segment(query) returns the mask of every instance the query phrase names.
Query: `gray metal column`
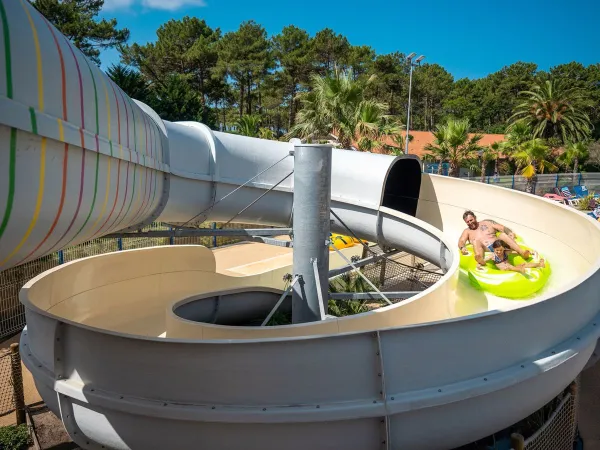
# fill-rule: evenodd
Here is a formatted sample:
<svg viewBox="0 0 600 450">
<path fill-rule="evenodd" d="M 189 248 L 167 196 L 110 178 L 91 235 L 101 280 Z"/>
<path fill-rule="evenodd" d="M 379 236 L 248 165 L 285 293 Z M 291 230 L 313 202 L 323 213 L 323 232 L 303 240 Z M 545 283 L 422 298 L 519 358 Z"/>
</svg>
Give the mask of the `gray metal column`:
<svg viewBox="0 0 600 450">
<path fill-rule="evenodd" d="M 294 286 L 292 293 L 292 323 L 299 323 L 322 320 L 319 297 L 323 298 L 325 314 L 327 310 L 329 255 L 328 241 L 330 236 L 331 163 L 332 159 L 332 147 L 327 145 L 299 144 L 295 146 L 294 161 L 293 237 L 293 256 L 294 274 L 302 277 Z M 317 261 L 318 283 L 313 264 L 315 257 Z"/>
</svg>

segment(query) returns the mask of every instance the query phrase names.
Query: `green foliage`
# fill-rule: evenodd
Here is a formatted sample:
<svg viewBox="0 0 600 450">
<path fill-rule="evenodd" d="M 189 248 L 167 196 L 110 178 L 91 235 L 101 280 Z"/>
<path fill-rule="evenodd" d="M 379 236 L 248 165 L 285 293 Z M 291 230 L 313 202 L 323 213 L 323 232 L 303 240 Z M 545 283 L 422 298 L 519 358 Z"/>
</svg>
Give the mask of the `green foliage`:
<svg viewBox="0 0 600 450">
<path fill-rule="evenodd" d="M 468 161 L 478 157 L 478 152 L 483 150 L 479 143 L 482 138 L 481 134 L 471 134 L 470 123 L 467 119 L 460 120 L 450 119 L 444 124 L 438 125 L 433 134 L 435 139 L 433 144 L 428 144 L 425 148 L 440 164 L 445 161 L 449 162 L 450 166 L 449 175 L 455 177 L 459 176 L 460 167 Z"/>
<path fill-rule="evenodd" d="M 600 140 L 595 142 L 590 142 L 588 145 L 588 157 L 585 163 L 585 171 L 596 171 L 600 169 Z"/>
<path fill-rule="evenodd" d="M 225 34 L 219 43 L 218 49 L 219 55 L 217 67 L 221 74 L 230 78 L 239 91 L 238 104 L 240 116 L 254 113 L 253 106 L 255 100 L 260 104 L 261 84 L 267 75 L 275 66 L 270 44 L 265 29 L 260 25 L 252 21 L 248 21 L 241 24 L 237 31 Z"/>
<path fill-rule="evenodd" d="M 311 90 L 298 95 L 303 109 L 298 113 L 296 123 L 290 130 L 289 137 L 298 137 L 312 141 L 330 138 L 337 140 L 343 148 L 349 148 L 356 142 L 360 150 L 370 151 L 383 146 L 385 137 L 397 138 L 401 134 L 402 127 L 396 119 L 386 114 L 387 105 L 373 100 L 365 99 L 366 90 L 376 77 L 354 79 L 349 71 L 337 72 L 332 76 L 324 76 L 312 75 L 311 80 Z"/>
<path fill-rule="evenodd" d="M 335 79 L 338 73 L 345 73 L 352 82 L 362 83 L 362 99 L 382 108 L 377 117 L 392 116 L 394 124 L 405 123 L 409 88 L 409 66 L 403 53 L 397 52 L 377 55 L 370 46 L 352 46 L 347 38 L 327 28 L 311 36 L 304 30 L 295 26 L 287 26 L 278 34 L 269 37 L 261 25 L 251 21 L 242 23 L 238 29 L 223 35 L 219 28 L 211 28 L 204 20 L 190 16 L 168 20 L 157 29 L 155 42 L 125 44 L 130 33 L 125 29 L 118 29 L 114 19 L 96 20 L 103 0 L 32 0 L 33 4 L 68 37 L 87 54 L 97 61 L 100 49 L 116 47 L 120 50 L 123 63 L 137 70 L 132 74 L 113 73 L 123 88 L 142 102 L 147 88 L 146 103 L 168 113 L 170 118 L 199 118 L 211 127 L 235 131 L 235 122 L 244 115 L 259 115 L 265 133 L 279 139 L 308 119 L 315 125 L 316 140 L 330 140 L 331 123 L 319 123 L 314 111 L 309 111 L 298 121 L 298 111 L 312 107 L 311 99 L 305 95 L 314 89 L 314 76 Z M 452 75 L 438 64 L 424 64 L 414 69 L 412 92 L 411 130 L 434 130 L 449 119 L 467 119 L 473 132 L 505 133 L 509 118 L 517 113 L 512 122 L 530 125 L 532 133 L 547 140 L 551 147 L 560 148 L 567 142 L 578 142 L 590 133 L 593 140 L 600 137 L 600 64 L 583 65 L 575 62 L 556 66 L 545 72 L 539 71 L 535 63 L 518 62 L 480 79 L 454 79 Z M 375 126 L 375 121 L 362 121 L 373 124 L 373 131 L 367 135 L 354 136 L 350 124 L 337 130 L 342 146 L 354 141 L 361 150 L 384 150 L 396 154 L 402 146 L 397 132 L 387 136 L 383 129 L 386 119 Z M 527 118 L 525 105 L 533 94 L 544 96 L 543 107 L 552 119 Z M 187 101 L 184 106 L 169 104 L 176 99 Z M 551 95 L 546 90 L 548 79 L 552 87 Z M 353 111 L 366 114 L 374 111 L 359 111 L 355 107 Z M 138 78 L 138 73 L 146 84 L 145 89 Z"/>
<path fill-rule="evenodd" d="M 22 450 L 28 448 L 31 442 L 30 432 L 26 424 L 16 426 L 8 426 L 0 428 L 0 448 L 4 450 Z"/>
<path fill-rule="evenodd" d="M 597 202 L 595 198 L 594 197 L 594 192 L 590 192 L 587 196 L 579 200 L 578 207 L 580 210 L 585 211 L 589 211 L 594 209 L 597 204 Z"/>
<path fill-rule="evenodd" d="M 106 73 L 124 92 L 132 98 L 147 103 L 151 103 L 150 96 L 149 83 L 145 77 L 140 73 L 122 64 L 115 65 L 113 64 L 108 69 Z"/>
<path fill-rule="evenodd" d="M 361 276 L 354 272 L 347 272 L 330 280 L 329 285 L 329 289 L 330 293 L 353 292 L 351 293 L 371 292 L 372 289 L 369 285 Z M 366 312 L 370 309 L 366 306 L 369 301 L 365 300 L 330 300 L 328 302 L 328 313 L 337 317 L 341 317 Z M 373 284 L 377 287 L 379 283 L 375 282 Z"/>
<path fill-rule="evenodd" d="M 275 326 L 288 325 L 292 323 L 292 320 L 291 313 L 285 313 L 278 311 L 276 311 L 271 318 L 267 323 L 266 326 Z"/>
<path fill-rule="evenodd" d="M 312 42 L 312 48 L 315 67 L 318 74 L 322 76 L 326 76 L 332 72 L 340 70 L 344 68 L 351 47 L 346 37 L 335 33 L 332 29 L 326 28 L 317 32 Z"/>
<path fill-rule="evenodd" d="M 587 143 L 583 142 L 578 142 L 574 143 L 569 143 L 566 147 L 563 153 L 558 157 L 558 163 L 563 166 L 567 170 L 572 169 L 572 173 L 574 174 L 578 173 L 580 167 L 579 165 L 585 161 L 589 156 Z"/>
<path fill-rule="evenodd" d="M 96 18 L 104 4 L 104 0 L 72 0 L 68 1 L 50 0 L 32 0 L 32 5 L 39 11 L 52 23 L 86 55 L 96 63 L 100 63 L 99 55 L 101 50 L 119 46 L 127 41 L 130 33 L 126 28 L 118 29 L 116 19 L 105 20 L 107 19 L 97 20 Z"/>
<path fill-rule="evenodd" d="M 584 98 L 585 92 L 577 87 L 573 87 L 565 81 L 549 79 L 540 84 L 534 85 L 531 89 L 520 92 L 520 96 L 525 99 L 516 106 L 514 113 L 509 120 L 511 124 L 524 123 L 530 127 L 534 138 L 550 139 L 551 138 L 560 139 L 562 143 L 584 140 L 589 136 L 592 126 L 590 119 L 583 109 L 585 104 Z"/>
<path fill-rule="evenodd" d="M 443 101 L 451 92 L 454 80 L 451 74 L 438 64 L 425 64 L 415 71 L 413 91 L 416 101 L 410 108 L 414 108 L 411 113 L 413 118 L 412 128 L 423 130 L 431 130 L 435 129 L 435 125 L 441 122 L 444 114 L 442 107 Z"/>
<path fill-rule="evenodd" d="M 238 119 L 235 125 L 237 132 L 242 135 L 252 137 L 258 137 L 261 120 L 260 116 L 254 115 L 244 115 Z"/>
<path fill-rule="evenodd" d="M 292 25 L 284 28 L 281 33 L 272 38 L 273 56 L 277 59 L 280 70 L 275 75 L 275 83 L 281 86 L 282 96 L 282 103 L 287 103 L 288 117 L 287 128 L 291 128 L 294 123 L 298 104 L 296 97 L 297 93 L 301 90 L 303 85 L 307 84 L 313 67 L 313 53 L 310 38 L 307 32 Z"/>
<path fill-rule="evenodd" d="M 159 86 L 154 87 L 154 91 L 156 96 L 153 103 L 150 104 L 161 118 L 171 121 L 183 121 L 187 120 L 203 122 L 209 126 L 214 125 L 214 117 L 209 109 L 203 106 L 201 98 L 192 88 L 184 76 L 176 74 L 172 74 Z"/>
<path fill-rule="evenodd" d="M 516 163 L 519 170 L 519 174 L 523 176 L 527 179 L 527 183 L 525 191 L 530 193 L 534 193 L 534 184 L 536 180 L 536 176 L 546 171 L 550 172 L 554 172 L 559 169 L 550 161 L 551 150 L 541 138 L 536 138 L 524 142 L 517 146 L 511 157 Z"/>
</svg>

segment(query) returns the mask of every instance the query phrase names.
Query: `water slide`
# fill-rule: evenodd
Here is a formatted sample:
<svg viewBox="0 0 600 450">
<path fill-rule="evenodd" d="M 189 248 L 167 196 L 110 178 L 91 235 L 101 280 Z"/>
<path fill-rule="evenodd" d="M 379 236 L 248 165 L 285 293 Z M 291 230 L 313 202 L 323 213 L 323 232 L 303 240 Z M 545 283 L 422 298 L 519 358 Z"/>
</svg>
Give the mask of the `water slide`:
<svg viewBox="0 0 600 450">
<path fill-rule="evenodd" d="M 600 333 L 600 225 L 585 215 L 552 201 L 494 186 L 422 173 L 418 159 L 333 150 L 332 209 L 359 237 L 410 252 L 443 269 L 441 281 L 403 302 L 358 315 L 296 325 L 253 327 L 235 325 L 236 317 L 268 312 L 283 288 L 281 277 L 292 267 L 262 262 L 251 270 L 220 270 L 219 254 L 201 246 L 161 247 L 107 254 L 74 261 L 37 276 L 25 285 L 19 296 L 26 309 L 27 327 L 21 338 L 21 355 L 46 403 L 62 419 L 72 439 L 83 448 L 146 449 L 183 448 L 232 449 L 448 449 L 479 439 L 514 423 L 538 409 L 565 388 L 589 362 Z M 155 220 L 176 224 L 204 221 L 226 221 L 287 176 L 293 170 L 292 143 L 268 141 L 215 132 L 200 124 L 163 122 L 148 106 L 130 99 L 24 0 L 0 0 L 0 143 L 0 270 L 118 230 L 135 230 Z M 460 276 L 457 240 L 464 227 L 461 214 L 467 208 L 512 228 L 552 263 L 552 276 L 544 289 L 528 300 L 506 300 L 474 289 Z M 239 222 L 283 226 L 291 224 L 294 180 L 291 175 L 237 218 Z M 335 218 L 332 231 L 347 232 Z M 224 201 L 217 201 L 244 184 Z"/>
</svg>

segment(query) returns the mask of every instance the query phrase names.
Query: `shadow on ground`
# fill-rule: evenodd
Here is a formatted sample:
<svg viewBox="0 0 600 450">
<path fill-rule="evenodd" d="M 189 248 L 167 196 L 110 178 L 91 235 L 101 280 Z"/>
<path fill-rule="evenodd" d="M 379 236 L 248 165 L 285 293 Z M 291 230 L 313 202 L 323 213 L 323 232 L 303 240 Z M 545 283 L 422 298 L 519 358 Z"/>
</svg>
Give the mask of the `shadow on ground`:
<svg viewBox="0 0 600 450">
<path fill-rule="evenodd" d="M 42 403 L 29 408 L 35 431 L 41 450 L 66 450 L 79 449 L 78 445 L 72 442 L 63 425 L 62 421 L 57 417 L 48 408 Z"/>
</svg>

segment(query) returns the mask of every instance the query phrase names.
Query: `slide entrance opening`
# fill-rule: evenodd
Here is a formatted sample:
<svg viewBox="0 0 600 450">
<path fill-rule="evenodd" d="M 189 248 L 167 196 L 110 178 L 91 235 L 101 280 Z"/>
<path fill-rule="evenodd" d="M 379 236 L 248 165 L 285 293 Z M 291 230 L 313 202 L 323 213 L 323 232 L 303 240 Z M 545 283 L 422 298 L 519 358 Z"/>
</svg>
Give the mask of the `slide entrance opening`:
<svg viewBox="0 0 600 450">
<path fill-rule="evenodd" d="M 420 161 L 415 157 L 407 156 L 396 160 L 389 170 L 385 183 L 382 202 L 382 206 L 413 216 L 417 216 L 416 215 L 421 183 L 421 166 Z"/>
</svg>

